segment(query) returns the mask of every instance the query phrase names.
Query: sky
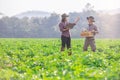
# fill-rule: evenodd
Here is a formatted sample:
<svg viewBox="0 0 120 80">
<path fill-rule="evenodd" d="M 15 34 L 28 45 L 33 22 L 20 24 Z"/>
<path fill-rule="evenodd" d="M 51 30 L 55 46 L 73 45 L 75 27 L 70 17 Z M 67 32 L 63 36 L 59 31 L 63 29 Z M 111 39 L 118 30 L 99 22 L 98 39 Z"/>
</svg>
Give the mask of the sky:
<svg viewBox="0 0 120 80">
<path fill-rule="evenodd" d="M 2 13 L 8 16 L 12 16 L 23 12 L 30 11 L 40 11 L 55 12 L 59 14 L 73 12 L 81 12 L 87 3 L 89 3 L 94 6 L 94 10 L 110 10 L 120 8 L 120 4 L 119 6 L 120 0 L 0 0 L 0 13 Z"/>
</svg>

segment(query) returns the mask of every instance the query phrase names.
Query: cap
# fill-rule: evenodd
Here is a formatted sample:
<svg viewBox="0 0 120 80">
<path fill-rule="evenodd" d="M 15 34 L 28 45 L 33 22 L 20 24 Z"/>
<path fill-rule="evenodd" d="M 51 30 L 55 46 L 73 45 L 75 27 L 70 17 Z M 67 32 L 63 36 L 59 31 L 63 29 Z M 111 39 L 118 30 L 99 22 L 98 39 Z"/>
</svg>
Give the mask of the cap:
<svg viewBox="0 0 120 80">
<path fill-rule="evenodd" d="M 65 13 L 60 16 L 63 18 L 69 17 L 69 15 L 68 15 Z"/>
<path fill-rule="evenodd" d="M 92 19 L 93 22 L 95 22 L 94 17 L 92 16 L 90 16 L 86 18 L 88 19 L 86 20 L 91 19 Z"/>
</svg>

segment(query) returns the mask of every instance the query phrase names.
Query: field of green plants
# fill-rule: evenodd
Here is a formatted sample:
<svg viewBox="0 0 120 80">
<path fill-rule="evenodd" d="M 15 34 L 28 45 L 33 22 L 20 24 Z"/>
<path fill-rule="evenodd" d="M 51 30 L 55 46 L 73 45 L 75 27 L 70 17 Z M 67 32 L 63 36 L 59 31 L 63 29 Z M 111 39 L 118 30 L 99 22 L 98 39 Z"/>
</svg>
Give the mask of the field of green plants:
<svg viewBox="0 0 120 80">
<path fill-rule="evenodd" d="M 60 49 L 61 44 L 60 39 L 25 39 L 9 39 L 1 38 L 0 41 L 0 80 L 120 80 L 120 40 L 118 39 L 114 40 L 102 39 L 96 39 L 97 51 L 92 53 L 89 47 L 89 51 L 85 52 L 82 51 L 83 47 L 84 39 L 72 39 L 72 50 L 73 54 L 70 56 L 68 56 L 67 51 L 62 52 L 61 54 Z"/>
</svg>

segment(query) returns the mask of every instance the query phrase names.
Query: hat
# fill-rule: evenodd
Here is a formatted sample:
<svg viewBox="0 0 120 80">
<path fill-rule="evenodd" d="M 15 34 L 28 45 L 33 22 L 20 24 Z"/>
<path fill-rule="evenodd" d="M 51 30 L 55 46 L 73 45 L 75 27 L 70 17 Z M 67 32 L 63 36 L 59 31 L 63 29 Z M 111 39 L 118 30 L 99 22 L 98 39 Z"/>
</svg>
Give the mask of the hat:
<svg viewBox="0 0 120 80">
<path fill-rule="evenodd" d="M 86 18 L 88 19 L 86 20 L 91 19 L 92 19 L 93 22 L 95 22 L 94 17 L 92 16 L 90 16 Z"/>
<path fill-rule="evenodd" d="M 63 18 L 69 17 L 69 15 L 68 15 L 65 13 L 60 16 Z"/>
</svg>

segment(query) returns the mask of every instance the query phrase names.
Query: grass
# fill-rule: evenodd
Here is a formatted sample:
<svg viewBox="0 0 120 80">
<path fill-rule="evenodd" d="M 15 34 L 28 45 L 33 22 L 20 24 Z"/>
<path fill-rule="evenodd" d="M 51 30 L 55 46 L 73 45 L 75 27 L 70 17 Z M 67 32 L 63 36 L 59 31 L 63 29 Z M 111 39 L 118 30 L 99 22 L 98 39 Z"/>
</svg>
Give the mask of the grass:
<svg viewBox="0 0 120 80">
<path fill-rule="evenodd" d="M 84 39 L 72 39 L 72 50 L 73 54 L 70 56 L 68 56 L 67 51 L 61 53 L 60 50 L 61 43 L 60 39 L 29 39 L 31 38 L 25 39 L 27 38 L 21 39 L 22 38 L 17 39 L 13 38 L 14 39 L 6 38 L 1 38 L 0 41 L 0 80 L 120 80 L 120 40 L 118 39 L 111 40 L 107 39 L 98 39 L 96 40 L 97 50 L 95 53 L 90 50 L 86 52 L 83 52 L 83 47 Z"/>
</svg>

